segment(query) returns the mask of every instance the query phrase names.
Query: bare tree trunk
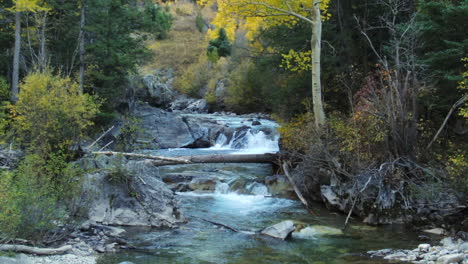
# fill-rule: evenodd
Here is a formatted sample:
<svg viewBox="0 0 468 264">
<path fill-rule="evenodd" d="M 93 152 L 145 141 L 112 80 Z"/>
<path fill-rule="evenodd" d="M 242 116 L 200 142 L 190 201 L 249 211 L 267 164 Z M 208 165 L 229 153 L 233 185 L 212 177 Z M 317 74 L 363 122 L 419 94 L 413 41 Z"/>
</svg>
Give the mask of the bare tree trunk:
<svg viewBox="0 0 468 264">
<path fill-rule="evenodd" d="M 39 67 L 40 71 L 44 71 L 46 68 L 47 63 L 46 44 L 46 32 L 47 14 L 45 11 L 44 14 L 42 21 L 42 25 L 40 35 L 40 41 L 39 60 Z"/>
<path fill-rule="evenodd" d="M 18 96 L 19 88 L 18 89 L 19 81 L 19 63 L 21 44 L 21 13 L 19 12 L 15 12 L 15 44 L 14 48 L 13 69 L 12 79 L 11 94 L 11 99 L 14 103 L 18 100 Z"/>
<path fill-rule="evenodd" d="M 311 47 L 312 55 L 311 53 L 312 67 L 312 87 L 313 107 L 315 119 L 316 126 L 319 127 L 323 126 L 325 123 L 325 115 L 322 101 L 321 80 L 321 46 L 322 24 L 320 10 L 320 0 L 314 0 L 313 3 L 313 21 L 312 28 Z"/>
<path fill-rule="evenodd" d="M 79 34 L 80 36 L 80 40 L 79 38 L 80 44 L 80 48 L 79 52 L 80 60 L 80 72 L 79 81 L 80 89 L 83 93 L 84 91 L 84 85 L 85 65 L 85 35 L 84 28 L 86 20 L 86 2 L 87 1 L 83 0 L 81 2 L 82 7 L 81 8 L 80 32 Z"/>
</svg>

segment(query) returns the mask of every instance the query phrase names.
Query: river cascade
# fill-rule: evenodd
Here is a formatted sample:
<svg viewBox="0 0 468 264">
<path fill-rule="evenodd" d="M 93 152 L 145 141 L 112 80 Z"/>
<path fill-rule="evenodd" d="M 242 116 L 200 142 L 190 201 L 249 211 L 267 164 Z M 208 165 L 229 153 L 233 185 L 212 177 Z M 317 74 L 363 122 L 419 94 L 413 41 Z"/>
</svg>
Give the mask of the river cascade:
<svg viewBox="0 0 468 264">
<path fill-rule="evenodd" d="M 164 166 L 157 168 L 157 176 L 175 192 L 181 212 L 187 222 L 171 229 L 131 229 L 129 240 L 138 250 L 130 250 L 112 254 L 105 254 L 98 258 L 98 264 L 125 263 L 143 264 L 148 263 L 315 263 L 385 263 L 384 260 L 370 259 L 364 255 L 366 251 L 390 247 L 413 246 L 417 243 L 412 236 L 399 227 L 376 228 L 353 223 L 346 230 L 342 230 L 345 217 L 332 213 L 317 205 L 315 210 L 316 216 L 310 214 L 294 197 L 291 186 L 274 171 L 271 164 L 239 163 L 219 163 L 215 164 L 191 164 Z M 166 148 L 148 149 L 141 152 L 176 157 L 180 156 L 226 154 L 257 154 L 279 152 L 279 134 L 277 130 L 278 124 L 270 120 L 245 116 L 199 114 L 178 114 L 188 124 L 191 135 L 197 134 L 196 140 L 203 139 L 209 144 L 196 148 L 191 142 L 189 147 L 177 146 Z M 285 220 L 295 221 L 296 229 L 288 240 L 284 241 L 260 235 L 259 230 Z M 211 222 L 220 223 L 224 225 L 248 232 L 235 232 Z M 203 130 L 203 124 L 210 124 L 210 130 Z"/>
</svg>

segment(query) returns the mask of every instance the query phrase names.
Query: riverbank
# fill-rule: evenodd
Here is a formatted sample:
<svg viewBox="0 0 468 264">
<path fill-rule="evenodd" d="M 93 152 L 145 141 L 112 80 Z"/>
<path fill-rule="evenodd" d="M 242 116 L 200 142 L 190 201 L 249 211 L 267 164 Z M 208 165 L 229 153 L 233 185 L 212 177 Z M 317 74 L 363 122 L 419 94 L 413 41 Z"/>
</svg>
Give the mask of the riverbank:
<svg viewBox="0 0 468 264">
<path fill-rule="evenodd" d="M 4 257 L 0 257 L 0 263 L 3 264 L 65 264 L 63 263 L 70 264 L 96 264 L 97 256 L 94 255 L 90 256 L 80 256 L 71 254 L 51 256 L 42 257 L 34 256 L 29 256 L 21 254 L 14 258 Z"/>
<path fill-rule="evenodd" d="M 391 261 L 402 261 L 420 264 L 449 264 L 451 263 L 468 264 L 468 242 L 464 241 L 464 240 L 448 237 L 441 240 L 439 245 L 433 245 L 426 243 L 418 245 L 418 247 L 412 250 L 403 250 L 385 249 L 374 251 L 370 251 L 368 252 L 372 258 L 382 258 Z"/>
</svg>

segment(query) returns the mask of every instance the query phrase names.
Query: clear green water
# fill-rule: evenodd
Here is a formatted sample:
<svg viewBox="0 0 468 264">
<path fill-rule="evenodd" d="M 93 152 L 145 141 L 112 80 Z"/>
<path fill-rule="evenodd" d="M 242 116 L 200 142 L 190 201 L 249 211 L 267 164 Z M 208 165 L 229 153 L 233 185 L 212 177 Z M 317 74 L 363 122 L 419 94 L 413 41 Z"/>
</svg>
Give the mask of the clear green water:
<svg viewBox="0 0 468 264">
<path fill-rule="evenodd" d="M 251 195 L 241 195 L 233 192 L 204 194 L 188 193 L 179 194 L 181 208 L 188 222 L 179 228 L 171 230 L 129 229 L 131 244 L 136 246 L 138 250 L 126 251 L 115 254 L 101 255 L 97 264 L 111 264 L 130 261 L 136 264 L 171 263 L 183 263 L 206 264 L 210 263 L 231 264 L 313 263 L 317 264 L 322 263 L 338 264 L 345 263 L 388 263 L 381 260 L 367 258 L 365 254 L 368 250 L 388 248 L 414 248 L 417 244 L 415 235 L 399 226 L 379 227 L 370 227 L 352 221 L 350 226 L 340 235 L 316 234 L 306 239 L 294 237 L 288 241 L 280 241 L 258 235 L 248 235 L 234 232 L 207 222 L 202 219 L 207 219 L 245 230 L 257 230 L 278 222 L 289 219 L 301 222 L 305 225 L 319 225 L 342 229 L 346 217 L 330 212 L 318 205 L 314 205 L 316 216 L 309 214 L 298 201 Z M 161 169 L 160 173 L 191 172 L 217 174 L 225 181 L 234 177 L 245 177 L 254 180 L 271 174 L 271 169 L 262 165 L 256 166 L 252 164 L 220 164 L 216 165 L 194 165 L 172 166 Z"/>
</svg>

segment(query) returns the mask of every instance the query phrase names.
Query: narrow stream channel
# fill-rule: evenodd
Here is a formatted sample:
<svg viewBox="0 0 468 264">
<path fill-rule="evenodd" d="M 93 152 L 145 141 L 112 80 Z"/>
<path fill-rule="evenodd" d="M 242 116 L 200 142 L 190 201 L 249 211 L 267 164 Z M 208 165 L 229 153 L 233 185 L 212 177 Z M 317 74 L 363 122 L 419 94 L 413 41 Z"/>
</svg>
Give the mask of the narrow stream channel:
<svg viewBox="0 0 468 264">
<path fill-rule="evenodd" d="M 364 254 L 369 250 L 388 248 L 411 248 L 417 245 L 416 236 L 397 226 L 377 227 L 366 226 L 354 221 L 346 230 L 342 230 L 345 217 L 326 210 L 320 205 L 314 205 L 315 216 L 308 213 L 298 201 L 269 196 L 267 187 L 263 184 L 264 178 L 274 173 L 271 164 L 235 164 L 197 164 L 166 166 L 159 169 L 160 177 L 166 174 L 183 173 L 209 176 L 217 178 L 216 189 L 210 192 L 178 192 L 181 210 L 188 222 L 177 229 L 169 230 L 156 230 L 136 228 L 129 229 L 131 243 L 139 249 L 126 251 L 115 254 L 102 255 L 98 260 L 98 264 L 117 264 L 125 261 L 137 264 L 170 263 L 234 263 L 238 264 L 305 263 L 386 263 L 381 260 L 369 259 Z M 233 135 L 230 139 L 221 134 L 212 148 L 206 149 L 174 149 L 149 151 L 152 153 L 173 156 L 201 155 L 223 153 L 264 153 L 278 150 L 278 137 L 276 132 L 263 133 L 264 127 L 275 132 L 276 123 L 266 120 L 260 120 L 262 126 L 245 130 L 242 135 Z M 255 231 L 284 220 L 293 220 L 306 228 L 300 233 L 294 233 L 289 241 L 281 241 L 258 235 L 248 235 L 235 232 L 208 222 L 203 219 L 217 222 L 243 230 Z M 242 118 L 216 116 L 216 121 L 223 120 L 231 126 L 244 125 Z"/>
</svg>

